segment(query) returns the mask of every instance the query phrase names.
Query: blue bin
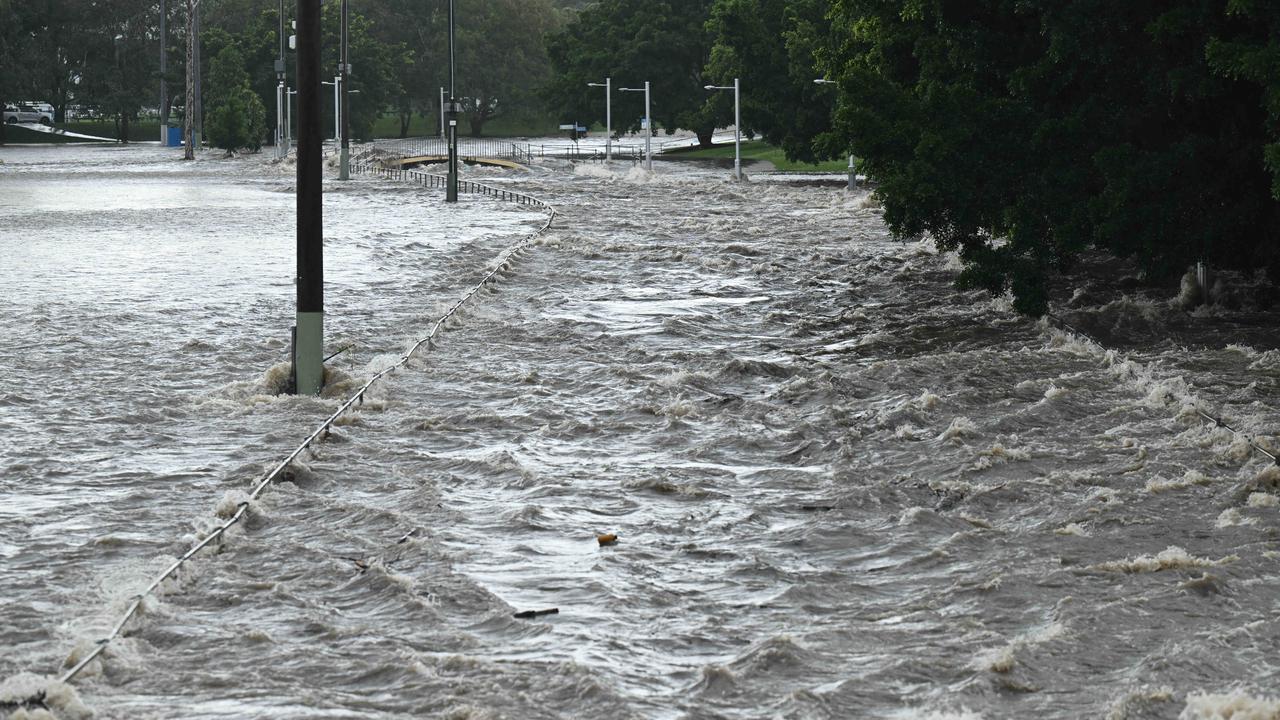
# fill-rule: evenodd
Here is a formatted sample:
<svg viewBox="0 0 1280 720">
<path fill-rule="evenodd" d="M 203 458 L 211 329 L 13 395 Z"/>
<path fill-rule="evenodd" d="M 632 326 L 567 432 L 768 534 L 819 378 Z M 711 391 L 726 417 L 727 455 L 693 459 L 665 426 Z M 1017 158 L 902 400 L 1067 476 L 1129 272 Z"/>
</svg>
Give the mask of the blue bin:
<svg viewBox="0 0 1280 720">
<path fill-rule="evenodd" d="M 183 128 L 180 124 L 179 126 L 168 126 L 168 135 L 166 141 L 166 147 L 178 147 L 183 145 Z"/>
</svg>

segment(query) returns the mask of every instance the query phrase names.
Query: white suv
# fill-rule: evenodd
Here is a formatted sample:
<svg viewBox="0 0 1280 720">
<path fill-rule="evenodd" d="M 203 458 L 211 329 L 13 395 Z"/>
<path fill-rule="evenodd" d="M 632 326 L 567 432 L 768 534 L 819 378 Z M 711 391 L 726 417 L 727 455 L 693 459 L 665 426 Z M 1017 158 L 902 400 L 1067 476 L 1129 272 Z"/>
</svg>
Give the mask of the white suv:
<svg viewBox="0 0 1280 720">
<path fill-rule="evenodd" d="M 53 110 L 50 105 L 43 103 L 21 103 L 15 106 L 5 106 L 3 113 L 4 121 L 11 124 L 20 123 L 38 123 L 51 126 L 53 122 Z"/>
</svg>

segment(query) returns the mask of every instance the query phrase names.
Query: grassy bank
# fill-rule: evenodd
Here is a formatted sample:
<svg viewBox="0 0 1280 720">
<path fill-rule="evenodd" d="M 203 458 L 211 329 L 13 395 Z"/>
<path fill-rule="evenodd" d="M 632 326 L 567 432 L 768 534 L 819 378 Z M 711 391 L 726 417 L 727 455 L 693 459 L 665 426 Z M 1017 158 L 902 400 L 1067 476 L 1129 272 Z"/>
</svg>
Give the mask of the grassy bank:
<svg viewBox="0 0 1280 720">
<path fill-rule="evenodd" d="M 741 142 L 742 161 L 763 161 L 771 163 L 780 171 L 795 172 L 846 172 L 848 165 L 847 160 L 829 161 L 812 164 L 787 160 L 782 149 L 759 140 Z M 707 149 L 694 148 L 669 150 L 663 155 L 677 155 L 682 158 L 732 159 L 735 153 L 734 144 L 730 142 Z"/>
</svg>

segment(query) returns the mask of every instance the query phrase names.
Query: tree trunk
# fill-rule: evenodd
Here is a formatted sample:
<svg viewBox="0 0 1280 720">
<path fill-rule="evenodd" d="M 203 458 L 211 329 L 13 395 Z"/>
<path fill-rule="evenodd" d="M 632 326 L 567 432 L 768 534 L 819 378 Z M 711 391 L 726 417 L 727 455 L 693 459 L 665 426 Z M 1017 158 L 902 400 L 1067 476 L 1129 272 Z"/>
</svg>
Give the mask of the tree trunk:
<svg viewBox="0 0 1280 720">
<path fill-rule="evenodd" d="M 699 144 L 699 147 L 704 149 L 712 147 L 713 130 L 700 130 L 695 133 Z"/>
<path fill-rule="evenodd" d="M 129 119 L 128 115 L 122 115 L 120 119 L 120 124 L 119 139 L 121 143 L 128 144 L 129 140 Z"/>
<path fill-rule="evenodd" d="M 400 120 L 400 129 L 398 137 L 402 139 L 406 138 L 411 123 L 412 115 L 412 111 L 404 112 L 403 111 L 399 114 Z"/>
<path fill-rule="evenodd" d="M 471 130 L 470 137 L 481 137 L 482 133 L 482 128 L 487 119 L 486 117 L 479 113 L 474 113 L 468 116 L 468 120 Z"/>
</svg>

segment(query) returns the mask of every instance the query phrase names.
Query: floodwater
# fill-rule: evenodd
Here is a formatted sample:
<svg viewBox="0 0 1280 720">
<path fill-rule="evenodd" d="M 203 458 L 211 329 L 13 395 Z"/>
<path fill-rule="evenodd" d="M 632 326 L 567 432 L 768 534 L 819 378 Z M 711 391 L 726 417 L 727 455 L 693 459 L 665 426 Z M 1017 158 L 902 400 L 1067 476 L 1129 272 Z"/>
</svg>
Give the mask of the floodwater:
<svg viewBox="0 0 1280 720">
<path fill-rule="evenodd" d="M 293 168 L 258 157 L 181 163 L 169 149 L 62 146 L 0 149 L 0 492 L 0 717 L 197 718 L 1159 718 L 1280 718 L 1280 468 L 1193 410 L 1218 413 L 1274 450 L 1280 364 L 1275 317 L 1242 291 L 1229 307 L 1184 313 L 1170 291 L 1135 285 L 1112 267 L 1078 277 L 1061 314 L 1114 349 L 1113 353 L 1011 312 L 1008 301 L 952 289 L 956 260 L 925 243 L 892 241 L 870 196 L 760 176 L 739 186 L 720 168 L 657 162 L 652 176 L 635 166 L 546 162 L 529 172 L 468 168 L 468 178 L 529 193 L 557 207 L 555 226 L 424 353 L 374 387 L 328 438 L 264 495 L 218 548 L 197 554 L 87 670 L 65 686 L 53 680 L 108 632 L 134 597 L 357 387 L 410 345 L 512 245 L 544 222 L 538 209 L 467 194 L 450 207 L 440 191 L 366 175 L 325 186 L 327 347 L 355 346 L 330 361 L 333 383 L 322 398 L 278 396 L 293 310 Z M 44 706 L 14 704 L 43 690 Z"/>
</svg>

